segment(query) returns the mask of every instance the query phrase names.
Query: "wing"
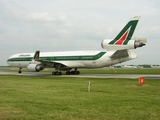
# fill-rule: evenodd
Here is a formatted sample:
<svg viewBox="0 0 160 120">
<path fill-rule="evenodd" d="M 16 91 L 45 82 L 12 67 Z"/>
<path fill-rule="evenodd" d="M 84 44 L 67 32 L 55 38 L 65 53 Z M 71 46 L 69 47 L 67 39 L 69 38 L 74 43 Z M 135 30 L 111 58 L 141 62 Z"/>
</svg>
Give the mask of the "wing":
<svg viewBox="0 0 160 120">
<path fill-rule="evenodd" d="M 54 68 L 52 67 L 57 68 L 67 68 L 67 65 L 64 63 L 52 61 L 46 60 L 40 58 L 40 51 L 37 50 L 34 55 L 32 60 L 39 62 L 44 66 L 47 67 L 49 67 Z"/>
<path fill-rule="evenodd" d="M 38 59 L 39 60 L 34 60 L 39 62 L 46 67 L 57 68 L 61 69 L 59 68 L 64 68 L 64 69 L 69 67 L 65 64 L 60 62 L 51 61 Z"/>
</svg>

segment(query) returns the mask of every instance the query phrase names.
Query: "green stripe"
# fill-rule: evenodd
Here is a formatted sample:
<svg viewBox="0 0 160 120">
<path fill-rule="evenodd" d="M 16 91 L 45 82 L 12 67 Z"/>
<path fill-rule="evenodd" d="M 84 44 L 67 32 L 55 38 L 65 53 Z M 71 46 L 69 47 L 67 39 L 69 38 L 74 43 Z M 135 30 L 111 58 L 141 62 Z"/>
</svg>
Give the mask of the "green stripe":
<svg viewBox="0 0 160 120">
<path fill-rule="evenodd" d="M 48 62 L 53 61 L 70 61 L 74 60 L 72 61 L 77 60 L 96 60 L 102 57 L 106 52 L 101 52 L 95 55 L 91 55 L 81 56 L 56 56 L 42 57 L 38 58 L 41 60 L 50 61 Z M 7 60 L 7 62 L 11 62 L 26 61 L 32 61 L 33 57 L 25 57 L 21 58 L 23 57 L 19 58 L 18 57 L 16 58 L 12 58 Z"/>
</svg>

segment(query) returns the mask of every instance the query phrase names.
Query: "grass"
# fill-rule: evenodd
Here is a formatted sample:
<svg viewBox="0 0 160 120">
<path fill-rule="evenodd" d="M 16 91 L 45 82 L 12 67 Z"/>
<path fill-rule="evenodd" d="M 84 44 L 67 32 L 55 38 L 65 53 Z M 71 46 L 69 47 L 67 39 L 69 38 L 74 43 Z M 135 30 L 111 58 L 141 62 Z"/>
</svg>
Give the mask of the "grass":
<svg viewBox="0 0 160 120">
<path fill-rule="evenodd" d="M 76 78 L 52 77 L 36 77 L 16 76 L 0 75 L 0 119 L 28 119 L 65 120 L 104 120 L 104 119 L 111 120 L 123 119 L 130 120 L 137 120 L 141 119 L 150 120 L 158 120 L 160 117 L 160 84 L 160 80 L 145 80 L 145 85 L 141 86 L 138 86 L 138 79 L 111 79 L 89 78 Z M 92 82 L 91 83 L 91 90 L 92 91 L 88 92 L 88 81 Z"/>
</svg>

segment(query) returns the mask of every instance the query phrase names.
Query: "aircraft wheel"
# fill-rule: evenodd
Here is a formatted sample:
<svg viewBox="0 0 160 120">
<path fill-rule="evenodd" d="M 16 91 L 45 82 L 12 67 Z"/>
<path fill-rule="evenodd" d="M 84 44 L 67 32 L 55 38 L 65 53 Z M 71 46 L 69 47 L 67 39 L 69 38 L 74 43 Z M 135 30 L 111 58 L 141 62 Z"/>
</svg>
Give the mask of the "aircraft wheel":
<svg viewBox="0 0 160 120">
<path fill-rule="evenodd" d="M 62 75 L 62 72 L 57 72 L 57 75 Z"/>
<path fill-rule="evenodd" d="M 18 73 L 22 73 L 21 69 L 23 68 L 19 68 L 19 69 Z"/>
<path fill-rule="evenodd" d="M 75 71 L 75 74 L 78 75 L 80 74 L 80 71 Z"/>
<path fill-rule="evenodd" d="M 66 71 L 66 75 L 70 75 L 72 73 L 70 71 Z"/>
<path fill-rule="evenodd" d="M 75 71 L 71 71 L 71 74 L 74 75 L 75 73 Z"/>
<path fill-rule="evenodd" d="M 55 71 L 57 72 L 52 72 L 52 75 L 62 75 L 62 72 L 59 72 Z"/>
<path fill-rule="evenodd" d="M 55 72 L 52 72 L 52 75 L 55 75 Z"/>
</svg>

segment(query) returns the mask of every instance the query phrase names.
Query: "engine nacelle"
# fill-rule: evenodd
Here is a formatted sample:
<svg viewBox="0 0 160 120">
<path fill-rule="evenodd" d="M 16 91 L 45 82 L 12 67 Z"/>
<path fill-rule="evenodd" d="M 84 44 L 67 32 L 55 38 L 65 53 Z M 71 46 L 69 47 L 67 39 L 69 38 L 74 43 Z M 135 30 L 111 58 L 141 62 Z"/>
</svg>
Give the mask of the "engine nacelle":
<svg viewBox="0 0 160 120">
<path fill-rule="evenodd" d="M 40 64 L 29 64 L 27 67 L 28 71 L 33 72 L 38 72 L 44 69 L 44 68 L 45 67 Z"/>
<path fill-rule="evenodd" d="M 142 41 L 138 40 L 129 40 L 127 44 L 120 44 L 122 45 L 118 44 L 108 44 L 113 40 L 106 40 L 108 39 L 104 40 L 101 42 L 101 46 L 103 49 L 110 50 L 115 50 L 130 49 L 135 49 L 139 47 L 141 47 L 145 45 Z"/>
</svg>

